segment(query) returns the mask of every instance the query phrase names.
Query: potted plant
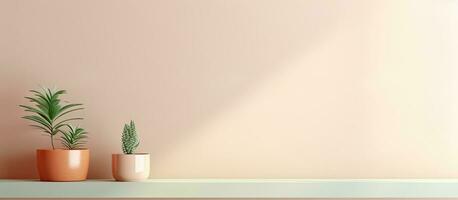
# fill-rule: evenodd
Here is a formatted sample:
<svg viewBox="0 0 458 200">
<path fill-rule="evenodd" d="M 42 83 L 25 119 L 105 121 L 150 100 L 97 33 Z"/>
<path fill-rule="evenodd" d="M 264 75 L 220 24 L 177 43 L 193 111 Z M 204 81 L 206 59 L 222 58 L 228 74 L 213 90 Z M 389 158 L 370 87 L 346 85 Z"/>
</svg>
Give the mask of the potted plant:
<svg viewBox="0 0 458 200">
<path fill-rule="evenodd" d="M 123 154 L 112 154 L 112 169 L 113 177 L 118 181 L 139 181 L 148 179 L 150 171 L 150 155 L 147 153 L 135 153 L 136 148 L 139 146 L 139 141 L 134 122 L 130 120 L 130 124 L 125 124 L 121 138 Z"/>
<path fill-rule="evenodd" d="M 70 125 L 69 121 L 79 120 L 84 119 L 79 117 L 65 118 L 69 114 L 75 111 L 82 110 L 82 104 L 69 104 L 63 105 L 59 96 L 67 92 L 64 90 L 52 90 L 44 87 L 42 91 L 30 90 L 33 94 L 31 97 L 26 97 L 34 106 L 20 105 L 26 111 L 33 114 L 22 117 L 31 121 L 35 124 L 29 125 L 40 130 L 50 137 L 51 149 L 37 149 L 37 164 L 40 180 L 45 181 L 80 181 L 86 179 L 89 165 L 89 150 L 82 148 L 87 133 L 84 129 Z M 59 139 L 65 148 L 56 148 L 54 142 L 59 133 L 63 135 Z"/>
</svg>

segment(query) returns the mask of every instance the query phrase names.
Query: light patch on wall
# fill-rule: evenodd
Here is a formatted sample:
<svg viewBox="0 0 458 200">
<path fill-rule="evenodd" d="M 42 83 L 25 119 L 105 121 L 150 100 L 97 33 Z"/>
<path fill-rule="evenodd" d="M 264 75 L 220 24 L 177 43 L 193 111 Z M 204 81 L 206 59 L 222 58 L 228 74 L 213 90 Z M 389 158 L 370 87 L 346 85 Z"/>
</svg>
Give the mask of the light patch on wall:
<svg viewBox="0 0 458 200">
<path fill-rule="evenodd" d="M 186 163 L 196 169 L 200 168 L 211 163 L 214 168 L 214 173 L 221 174 L 229 174 L 237 176 L 248 176 L 243 172 L 248 168 L 256 168 L 264 165 L 262 172 L 257 171 L 260 177 L 266 176 L 277 168 L 288 167 L 288 172 L 283 172 L 284 176 L 306 170 L 310 170 L 316 173 L 338 174 L 341 169 L 356 167 L 356 164 L 364 162 L 367 154 L 360 150 L 365 147 L 364 138 L 365 129 L 362 91 L 362 74 L 363 66 L 359 58 L 363 52 L 360 43 L 356 43 L 351 38 L 358 37 L 352 29 L 342 28 L 335 31 L 316 46 L 310 47 L 311 51 L 290 59 L 282 65 L 283 67 L 245 95 L 219 115 L 200 128 L 195 131 L 194 136 L 175 149 L 175 157 L 190 158 L 183 160 L 166 160 L 167 165 L 182 165 Z M 240 161 L 232 163 L 230 168 L 220 167 L 218 163 L 228 163 L 228 159 Z M 196 161 L 196 157 L 191 155 L 197 153 L 202 160 Z M 231 135 L 231 140 L 222 140 L 226 135 Z M 347 138 L 361 138 L 361 140 L 351 140 Z M 204 172 L 195 171 L 196 176 Z M 333 166 L 345 166 L 339 169 Z M 309 151 L 302 150 L 305 146 Z M 313 163 L 307 162 L 314 159 Z"/>
</svg>

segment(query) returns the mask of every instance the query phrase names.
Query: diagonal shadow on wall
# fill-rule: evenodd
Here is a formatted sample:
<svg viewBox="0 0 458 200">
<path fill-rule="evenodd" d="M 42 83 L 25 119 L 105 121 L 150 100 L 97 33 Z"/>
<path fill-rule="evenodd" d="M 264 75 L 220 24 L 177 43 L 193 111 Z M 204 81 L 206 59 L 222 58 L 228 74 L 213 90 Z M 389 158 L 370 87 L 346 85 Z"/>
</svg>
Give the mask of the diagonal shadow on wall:
<svg viewBox="0 0 458 200">
<path fill-rule="evenodd" d="M 343 22 L 348 11 L 335 1 L 200 1 L 76 1 L 66 2 L 54 1 L 50 5 L 38 2 L 1 3 L 1 12 L 14 22 L 7 25 L 1 40 L 4 44 L 0 49 L 2 64 L 2 79 L 0 123 L 2 130 L 0 161 L 0 178 L 35 178 L 34 153 L 38 145 L 46 146 L 48 140 L 29 135 L 33 133 L 20 118 L 21 112 L 17 105 L 24 102 L 22 98 L 27 90 L 36 87 L 37 83 L 45 85 L 57 85 L 70 91 L 69 99 L 86 104 L 84 126 L 91 132 L 90 148 L 92 152 L 90 178 L 107 178 L 111 177 L 110 154 L 119 151 L 119 136 L 123 123 L 131 119 L 136 120 L 143 138 L 142 151 L 154 152 L 152 163 L 156 162 L 154 155 L 161 154 L 165 155 L 182 141 L 193 136 L 188 133 L 222 111 L 265 77 L 280 70 L 283 62 L 299 54 L 310 51 Z"/>
</svg>

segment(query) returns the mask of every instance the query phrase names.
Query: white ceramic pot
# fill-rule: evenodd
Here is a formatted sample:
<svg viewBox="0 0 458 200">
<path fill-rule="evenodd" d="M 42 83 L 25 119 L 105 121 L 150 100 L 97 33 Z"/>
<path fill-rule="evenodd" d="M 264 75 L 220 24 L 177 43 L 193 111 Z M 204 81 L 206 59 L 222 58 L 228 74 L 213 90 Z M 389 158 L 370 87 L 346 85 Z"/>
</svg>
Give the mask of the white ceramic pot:
<svg viewBox="0 0 458 200">
<path fill-rule="evenodd" d="M 134 154 L 112 154 L 112 173 L 115 180 L 120 181 L 140 181 L 149 179 L 150 167 L 150 154 L 146 153 L 138 153 Z"/>
</svg>

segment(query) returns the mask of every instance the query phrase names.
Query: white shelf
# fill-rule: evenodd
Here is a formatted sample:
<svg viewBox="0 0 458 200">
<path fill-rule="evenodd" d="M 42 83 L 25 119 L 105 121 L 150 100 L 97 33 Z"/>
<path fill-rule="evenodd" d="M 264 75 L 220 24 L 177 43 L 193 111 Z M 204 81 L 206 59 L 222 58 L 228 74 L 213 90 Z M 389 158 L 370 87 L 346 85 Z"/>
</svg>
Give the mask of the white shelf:
<svg viewBox="0 0 458 200">
<path fill-rule="evenodd" d="M 118 182 L 107 180 L 90 180 L 82 182 L 42 182 L 34 180 L 22 180 L 0 179 L 0 198 L 453 198 L 458 198 L 458 180 L 454 179 L 153 179 L 143 182 Z"/>
</svg>

